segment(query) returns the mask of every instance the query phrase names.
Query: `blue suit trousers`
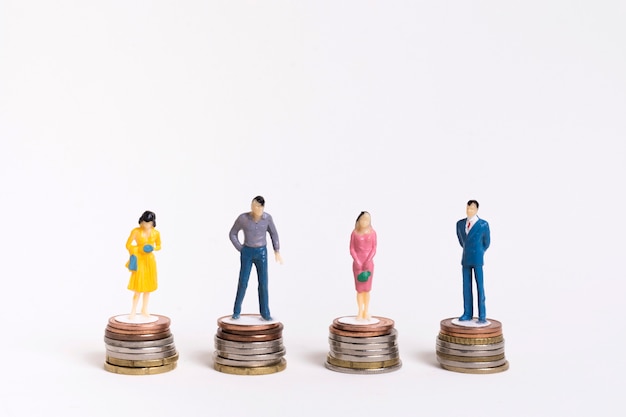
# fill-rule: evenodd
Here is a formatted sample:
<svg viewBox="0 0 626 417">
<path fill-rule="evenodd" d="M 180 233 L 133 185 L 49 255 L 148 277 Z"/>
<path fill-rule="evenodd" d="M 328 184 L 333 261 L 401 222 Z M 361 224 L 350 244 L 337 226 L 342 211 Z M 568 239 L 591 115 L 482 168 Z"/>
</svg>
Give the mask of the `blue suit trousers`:
<svg viewBox="0 0 626 417">
<path fill-rule="evenodd" d="M 478 299 L 478 317 L 480 322 L 486 320 L 485 297 L 483 282 L 483 271 L 482 266 L 462 266 L 463 282 L 463 290 L 464 310 L 463 317 L 470 320 L 473 316 L 473 300 L 472 277 L 472 270 L 473 270 L 476 283 Z"/>
</svg>

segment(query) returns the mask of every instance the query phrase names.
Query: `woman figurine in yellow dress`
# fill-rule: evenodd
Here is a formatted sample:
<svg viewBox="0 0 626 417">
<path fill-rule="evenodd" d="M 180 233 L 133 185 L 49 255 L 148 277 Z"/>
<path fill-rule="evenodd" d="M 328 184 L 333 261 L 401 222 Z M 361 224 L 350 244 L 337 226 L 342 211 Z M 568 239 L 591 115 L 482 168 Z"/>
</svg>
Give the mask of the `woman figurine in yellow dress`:
<svg viewBox="0 0 626 417">
<path fill-rule="evenodd" d="M 142 316 L 150 317 L 147 309 L 149 298 L 149 294 L 157 289 L 157 273 L 155 257 L 153 251 L 161 249 L 161 244 L 160 233 L 155 229 L 156 225 L 156 214 L 150 211 L 145 211 L 139 219 L 139 227 L 133 229 L 126 243 L 126 247 L 130 255 L 130 259 L 126 266 L 131 272 L 128 289 L 134 292 L 132 303 L 132 308 L 129 318 L 134 320 L 136 313 L 136 308 L 141 294 L 143 294 L 143 303 L 141 312 Z"/>
</svg>

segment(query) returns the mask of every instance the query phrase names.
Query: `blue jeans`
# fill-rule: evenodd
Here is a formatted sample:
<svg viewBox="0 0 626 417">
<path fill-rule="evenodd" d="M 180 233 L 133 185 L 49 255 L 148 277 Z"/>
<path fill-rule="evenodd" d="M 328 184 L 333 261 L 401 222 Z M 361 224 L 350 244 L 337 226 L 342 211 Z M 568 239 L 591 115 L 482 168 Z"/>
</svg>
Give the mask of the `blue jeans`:
<svg viewBox="0 0 626 417">
<path fill-rule="evenodd" d="M 265 319 L 271 319 L 268 302 L 268 284 L 267 261 L 267 251 L 266 246 L 255 248 L 243 246 L 240 252 L 240 259 L 241 265 L 237 293 L 234 305 L 233 316 L 239 316 L 241 312 L 241 306 L 244 298 L 248 283 L 252 266 L 253 263 L 256 268 L 258 279 L 258 296 L 261 316 Z"/>
<path fill-rule="evenodd" d="M 485 298 L 483 283 L 483 274 L 482 266 L 462 266 L 463 280 L 463 293 L 464 307 L 463 318 L 470 319 L 473 317 L 473 302 L 472 279 L 472 269 L 474 272 L 474 277 L 476 281 L 478 300 L 478 313 L 479 321 L 483 321 L 486 320 Z"/>
</svg>

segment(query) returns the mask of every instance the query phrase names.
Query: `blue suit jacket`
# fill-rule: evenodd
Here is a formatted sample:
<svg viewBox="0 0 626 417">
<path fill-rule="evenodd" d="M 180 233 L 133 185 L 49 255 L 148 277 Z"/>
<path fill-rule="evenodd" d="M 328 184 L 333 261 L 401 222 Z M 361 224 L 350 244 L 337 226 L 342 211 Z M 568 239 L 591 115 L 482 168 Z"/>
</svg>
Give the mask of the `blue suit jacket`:
<svg viewBox="0 0 626 417">
<path fill-rule="evenodd" d="M 488 223 L 486 221 L 479 218 L 475 225 L 473 225 L 467 235 L 465 231 L 466 219 L 462 219 L 457 222 L 456 230 L 458 239 L 460 244 L 463 248 L 462 261 L 462 266 L 482 266 L 484 263 L 484 254 L 490 244 L 490 232 Z"/>
</svg>

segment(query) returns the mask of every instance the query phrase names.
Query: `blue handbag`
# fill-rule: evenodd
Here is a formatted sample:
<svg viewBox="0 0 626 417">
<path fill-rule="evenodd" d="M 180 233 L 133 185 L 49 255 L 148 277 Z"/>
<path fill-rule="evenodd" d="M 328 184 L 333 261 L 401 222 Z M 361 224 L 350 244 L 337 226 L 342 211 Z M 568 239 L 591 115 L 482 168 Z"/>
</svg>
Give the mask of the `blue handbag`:
<svg viewBox="0 0 626 417">
<path fill-rule="evenodd" d="M 131 271 L 137 271 L 137 258 L 135 255 L 131 255 L 129 261 L 128 269 Z"/>
</svg>

